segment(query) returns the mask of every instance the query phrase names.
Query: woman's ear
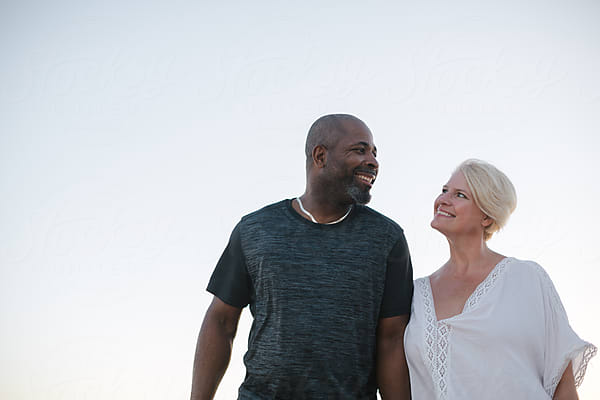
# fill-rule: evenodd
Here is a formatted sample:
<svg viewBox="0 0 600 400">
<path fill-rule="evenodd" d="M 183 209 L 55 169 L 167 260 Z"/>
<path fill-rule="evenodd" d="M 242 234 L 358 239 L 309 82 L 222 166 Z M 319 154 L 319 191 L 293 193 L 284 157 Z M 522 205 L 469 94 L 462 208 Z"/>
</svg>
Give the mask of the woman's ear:
<svg viewBox="0 0 600 400">
<path fill-rule="evenodd" d="M 493 224 L 494 220 L 490 217 L 486 215 L 485 214 L 482 220 L 482 225 L 485 229 L 486 228 Z"/>
</svg>

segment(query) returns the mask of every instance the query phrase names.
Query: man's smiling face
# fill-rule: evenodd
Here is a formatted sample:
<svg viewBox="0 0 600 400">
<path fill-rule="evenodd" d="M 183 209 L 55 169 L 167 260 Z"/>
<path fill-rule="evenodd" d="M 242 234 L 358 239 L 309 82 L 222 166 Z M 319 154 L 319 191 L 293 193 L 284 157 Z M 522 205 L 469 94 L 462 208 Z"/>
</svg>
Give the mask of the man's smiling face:
<svg viewBox="0 0 600 400">
<path fill-rule="evenodd" d="M 339 133 L 339 137 L 334 147 L 327 151 L 327 164 L 330 174 L 331 182 L 334 188 L 350 198 L 352 203 L 367 204 L 371 198 L 370 190 L 374 183 L 378 172 L 379 165 L 376 159 L 377 152 L 371 132 L 362 122 L 349 120 L 342 123 L 344 132 Z"/>
</svg>

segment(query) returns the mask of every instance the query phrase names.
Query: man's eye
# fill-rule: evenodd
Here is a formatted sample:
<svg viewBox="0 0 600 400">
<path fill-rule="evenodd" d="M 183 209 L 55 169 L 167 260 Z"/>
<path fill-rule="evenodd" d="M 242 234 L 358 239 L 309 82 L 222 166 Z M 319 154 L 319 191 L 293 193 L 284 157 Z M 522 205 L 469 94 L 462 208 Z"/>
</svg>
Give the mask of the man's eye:
<svg viewBox="0 0 600 400">
<path fill-rule="evenodd" d="M 361 154 L 364 154 L 365 153 L 365 149 L 363 148 L 357 148 L 354 150 Z"/>
</svg>

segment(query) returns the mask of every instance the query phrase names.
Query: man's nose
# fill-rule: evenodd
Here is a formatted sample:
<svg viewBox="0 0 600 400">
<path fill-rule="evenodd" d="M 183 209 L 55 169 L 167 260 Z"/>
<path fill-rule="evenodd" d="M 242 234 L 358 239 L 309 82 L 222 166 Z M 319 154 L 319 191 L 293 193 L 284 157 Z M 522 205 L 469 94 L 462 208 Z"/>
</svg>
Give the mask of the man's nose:
<svg viewBox="0 0 600 400">
<path fill-rule="evenodd" d="M 366 161 L 370 168 L 377 169 L 379 168 L 379 164 L 373 153 L 369 153 L 369 155 L 367 161 Z"/>
</svg>

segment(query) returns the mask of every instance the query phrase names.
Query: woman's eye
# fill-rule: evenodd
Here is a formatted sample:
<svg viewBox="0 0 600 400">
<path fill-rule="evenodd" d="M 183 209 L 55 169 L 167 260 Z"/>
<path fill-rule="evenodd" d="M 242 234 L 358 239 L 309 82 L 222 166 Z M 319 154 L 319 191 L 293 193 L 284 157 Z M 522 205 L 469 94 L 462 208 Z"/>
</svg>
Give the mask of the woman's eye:
<svg viewBox="0 0 600 400">
<path fill-rule="evenodd" d="M 458 192 L 457 195 L 457 197 L 464 198 L 466 198 L 466 196 L 462 193 Z"/>
<path fill-rule="evenodd" d="M 445 188 L 443 188 L 442 191 L 442 193 L 447 193 L 448 190 Z"/>
</svg>

